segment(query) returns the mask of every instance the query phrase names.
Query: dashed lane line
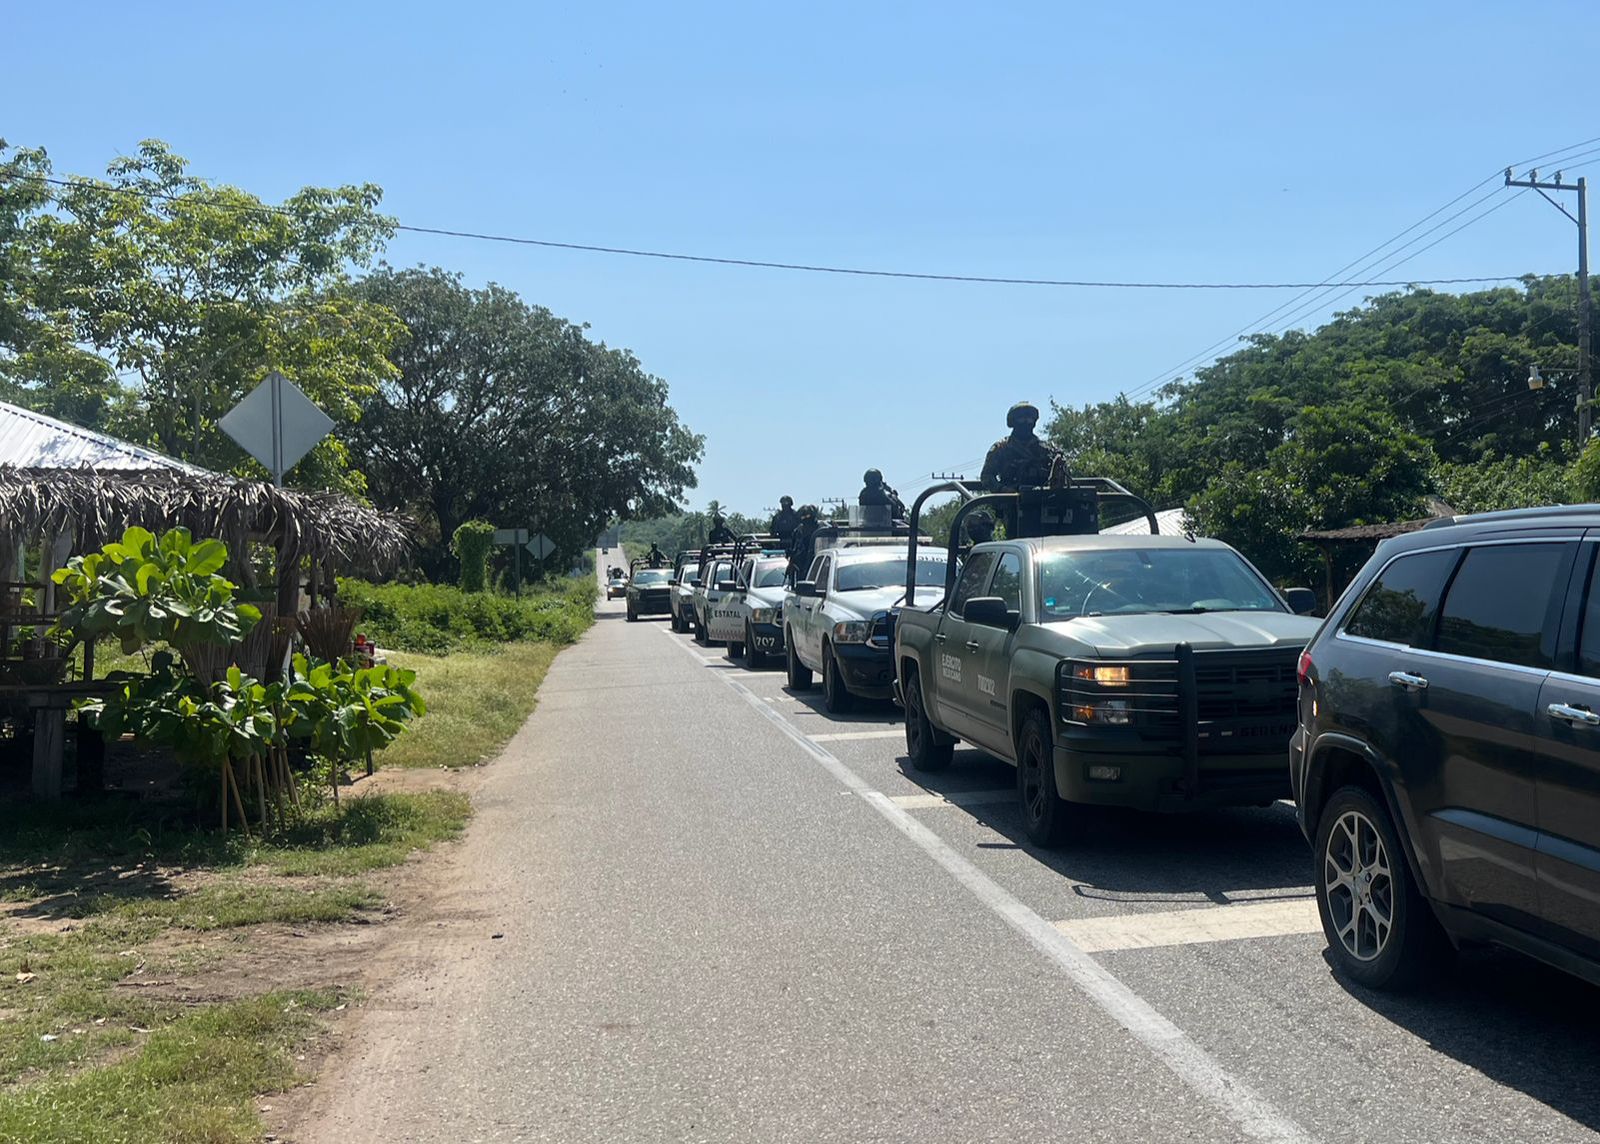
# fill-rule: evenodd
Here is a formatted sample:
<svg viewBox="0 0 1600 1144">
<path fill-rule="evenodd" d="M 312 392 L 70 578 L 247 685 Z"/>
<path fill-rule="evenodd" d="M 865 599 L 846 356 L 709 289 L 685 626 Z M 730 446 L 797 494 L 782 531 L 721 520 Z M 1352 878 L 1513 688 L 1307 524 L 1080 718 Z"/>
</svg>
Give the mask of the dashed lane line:
<svg viewBox="0 0 1600 1144">
<path fill-rule="evenodd" d="M 1019 797 L 1014 789 L 985 791 L 955 792 L 946 795 L 930 794 L 890 796 L 889 801 L 904 810 L 950 807 L 962 807 L 1011 802 Z"/>
<path fill-rule="evenodd" d="M 989 877 L 904 809 L 869 784 L 823 746 L 813 740 L 732 675 L 722 675 L 723 682 L 772 725 L 816 761 L 846 788 L 858 795 L 984 905 L 1027 940 L 1111 1018 L 1119 1023 L 1161 1063 L 1250 1139 L 1285 1144 L 1306 1144 L 1316 1138 L 1229 1070 L 1065 934 Z"/>
<path fill-rule="evenodd" d="M 1207 907 L 1187 910 L 1072 919 L 1054 922 L 1055 928 L 1086 953 L 1094 953 L 1319 933 L 1322 928 L 1315 899 L 1308 898 Z"/>
<path fill-rule="evenodd" d="M 827 742 L 865 740 L 894 739 L 902 738 L 904 734 L 903 730 L 885 730 L 850 732 L 815 734 L 808 736 L 813 742 Z"/>
</svg>

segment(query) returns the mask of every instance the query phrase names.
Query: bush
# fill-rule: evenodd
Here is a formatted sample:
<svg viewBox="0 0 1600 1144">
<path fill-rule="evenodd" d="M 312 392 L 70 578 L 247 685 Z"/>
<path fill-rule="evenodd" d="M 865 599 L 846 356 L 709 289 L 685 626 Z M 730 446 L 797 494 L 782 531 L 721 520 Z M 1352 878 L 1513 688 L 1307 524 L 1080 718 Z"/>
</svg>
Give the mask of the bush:
<svg viewBox="0 0 1600 1144">
<path fill-rule="evenodd" d="M 438 655 L 457 648 L 537 639 L 560 644 L 572 643 L 591 625 L 597 586 L 592 577 L 542 583 L 526 589 L 520 599 L 496 593 L 470 593 L 443 585 L 374 584 L 350 578 L 339 582 L 340 603 L 364 609 L 359 628 L 383 647 Z"/>
</svg>

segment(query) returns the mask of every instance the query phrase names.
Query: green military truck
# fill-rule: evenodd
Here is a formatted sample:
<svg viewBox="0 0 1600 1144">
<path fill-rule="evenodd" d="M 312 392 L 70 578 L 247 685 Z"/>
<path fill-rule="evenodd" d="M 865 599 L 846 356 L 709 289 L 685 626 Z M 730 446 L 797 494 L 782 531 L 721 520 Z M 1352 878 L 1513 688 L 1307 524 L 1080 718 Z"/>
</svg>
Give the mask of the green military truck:
<svg viewBox="0 0 1600 1144">
<path fill-rule="evenodd" d="M 913 767 L 927 772 L 947 767 L 958 739 L 1014 764 L 1025 830 L 1036 844 L 1053 846 L 1066 840 L 1079 807 L 1099 804 L 1158 810 L 1269 803 L 1288 794 L 1287 748 L 1296 726 L 1297 658 L 1320 622 L 1306 615 L 1316 604 L 1308 588 L 1278 592 L 1241 554 L 1220 541 L 1159 534 L 1151 507 L 1113 481 L 1080 477 L 1064 488 L 988 494 L 959 481 L 926 490 L 913 507 L 911 534 L 916 537 L 922 504 L 933 494 L 954 491 L 964 499 L 952 527 L 944 593 L 921 592 L 910 576 L 893 635 L 897 694 L 905 708 L 906 746 Z M 1004 520 L 1007 538 L 961 550 L 962 522 L 980 507 Z M 1130 505 L 1149 519 L 1150 535 L 1100 534 L 1101 506 Z"/>
</svg>

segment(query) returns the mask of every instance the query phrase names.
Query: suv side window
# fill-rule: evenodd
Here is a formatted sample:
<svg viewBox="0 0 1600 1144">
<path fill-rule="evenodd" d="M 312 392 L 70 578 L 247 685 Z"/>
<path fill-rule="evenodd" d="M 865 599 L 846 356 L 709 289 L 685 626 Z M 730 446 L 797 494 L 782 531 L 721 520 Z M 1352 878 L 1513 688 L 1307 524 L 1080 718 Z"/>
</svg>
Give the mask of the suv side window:
<svg viewBox="0 0 1600 1144">
<path fill-rule="evenodd" d="M 1021 575 L 1022 571 L 1020 558 L 1016 552 L 1006 552 L 1001 555 L 990 583 L 989 594 L 1003 599 L 1008 609 L 1021 610 Z"/>
<path fill-rule="evenodd" d="M 949 605 L 948 611 L 957 616 L 961 615 L 966 601 L 979 594 L 996 560 L 996 554 L 991 551 L 972 555 L 968 560 L 957 583 L 954 595 Z"/>
<path fill-rule="evenodd" d="M 806 579 L 812 580 L 819 588 L 826 589 L 829 572 L 830 558 L 825 555 L 817 557 Z"/>
<path fill-rule="evenodd" d="M 1566 563 L 1572 546 L 1561 543 L 1486 545 L 1469 548 L 1450 584 L 1440 612 L 1436 648 L 1438 652 L 1537 668 L 1550 668 L 1553 663 L 1554 624 L 1549 621 L 1564 595 Z"/>
<path fill-rule="evenodd" d="M 1579 636 L 1577 673 L 1600 679 L 1600 560 L 1596 560 L 1587 580 Z M 1583 559 L 1588 560 L 1591 556 L 1585 555 Z"/>
<path fill-rule="evenodd" d="M 1459 555 L 1459 549 L 1445 549 L 1400 556 L 1388 564 L 1370 586 L 1344 625 L 1344 632 L 1350 635 L 1398 644 L 1421 647 L 1427 646 L 1445 582 Z"/>
</svg>

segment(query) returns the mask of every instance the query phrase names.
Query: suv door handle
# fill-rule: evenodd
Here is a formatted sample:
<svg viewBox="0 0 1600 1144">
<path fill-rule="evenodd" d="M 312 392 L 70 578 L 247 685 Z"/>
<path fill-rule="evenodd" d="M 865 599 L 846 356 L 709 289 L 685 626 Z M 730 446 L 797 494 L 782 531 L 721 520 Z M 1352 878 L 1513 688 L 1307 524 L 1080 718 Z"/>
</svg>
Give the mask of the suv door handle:
<svg viewBox="0 0 1600 1144">
<path fill-rule="evenodd" d="M 943 643 L 948 639 L 947 633 L 940 632 L 935 634 L 934 639 L 938 642 Z"/>
<path fill-rule="evenodd" d="M 981 644 L 975 640 L 967 640 L 965 646 L 972 651 L 977 651 L 981 649 Z"/>
<path fill-rule="evenodd" d="M 1562 703 L 1552 703 L 1547 706 L 1547 713 L 1553 718 L 1565 721 L 1575 725 L 1580 724 L 1588 726 L 1600 726 L 1600 715 L 1588 709 Z"/>
<path fill-rule="evenodd" d="M 1392 671 L 1387 675 L 1390 682 L 1407 690 L 1425 690 L 1428 686 L 1428 680 L 1424 677 L 1413 673 L 1402 671 Z"/>
</svg>

